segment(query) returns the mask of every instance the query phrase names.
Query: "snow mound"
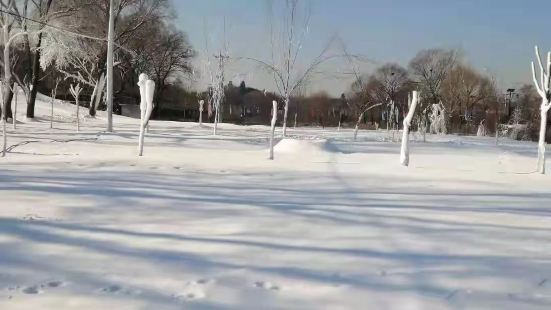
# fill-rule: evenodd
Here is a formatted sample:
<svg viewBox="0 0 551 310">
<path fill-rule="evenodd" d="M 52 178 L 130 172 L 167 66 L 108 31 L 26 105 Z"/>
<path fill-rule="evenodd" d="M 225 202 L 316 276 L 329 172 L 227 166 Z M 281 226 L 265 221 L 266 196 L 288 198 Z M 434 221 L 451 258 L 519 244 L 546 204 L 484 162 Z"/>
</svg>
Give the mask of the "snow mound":
<svg viewBox="0 0 551 310">
<path fill-rule="evenodd" d="M 331 152 L 335 148 L 330 145 L 330 142 L 327 140 L 310 140 L 292 139 L 286 138 L 279 141 L 274 147 L 274 152 L 278 153 L 291 154 L 299 154 L 314 153 L 318 153 L 318 154 Z"/>
</svg>

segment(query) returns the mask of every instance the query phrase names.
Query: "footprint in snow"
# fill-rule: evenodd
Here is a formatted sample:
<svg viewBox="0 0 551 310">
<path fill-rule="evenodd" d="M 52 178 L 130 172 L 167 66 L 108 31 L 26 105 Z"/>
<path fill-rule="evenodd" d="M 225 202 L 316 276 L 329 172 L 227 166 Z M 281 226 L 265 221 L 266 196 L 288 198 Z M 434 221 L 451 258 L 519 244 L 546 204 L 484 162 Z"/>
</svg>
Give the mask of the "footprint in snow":
<svg viewBox="0 0 551 310">
<path fill-rule="evenodd" d="M 26 294 L 30 294 L 34 295 L 35 294 L 40 294 L 44 292 L 38 288 L 40 287 L 36 286 L 31 286 L 23 289 L 22 292 Z"/>
<path fill-rule="evenodd" d="M 174 295 L 173 297 L 181 301 L 192 301 L 202 299 L 206 297 L 206 295 L 204 292 L 200 291 L 190 291 L 192 292 L 188 292 L 181 294 Z"/>
<path fill-rule="evenodd" d="M 101 292 L 108 293 L 116 293 L 121 291 L 122 289 L 123 288 L 117 285 L 111 285 L 106 287 L 105 287 L 101 289 Z"/>
<path fill-rule="evenodd" d="M 42 285 L 41 286 L 41 287 L 56 288 L 63 286 L 64 286 L 65 283 L 61 281 L 51 281 L 46 283 Z"/>
<path fill-rule="evenodd" d="M 267 290 L 277 291 L 281 290 L 279 286 L 267 281 L 258 281 L 254 283 L 254 287 Z"/>
<path fill-rule="evenodd" d="M 189 282 L 188 285 L 208 285 L 213 283 L 216 281 L 213 279 L 206 278 L 202 278 L 197 280 Z"/>
<path fill-rule="evenodd" d="M 141 291 L 132 289 L 124 288 L 118 285 L 110 285 L 99 290 L 103 293 L 118 294 L 133 295 L 137 295 L 141 293 Z"/>
</svg>

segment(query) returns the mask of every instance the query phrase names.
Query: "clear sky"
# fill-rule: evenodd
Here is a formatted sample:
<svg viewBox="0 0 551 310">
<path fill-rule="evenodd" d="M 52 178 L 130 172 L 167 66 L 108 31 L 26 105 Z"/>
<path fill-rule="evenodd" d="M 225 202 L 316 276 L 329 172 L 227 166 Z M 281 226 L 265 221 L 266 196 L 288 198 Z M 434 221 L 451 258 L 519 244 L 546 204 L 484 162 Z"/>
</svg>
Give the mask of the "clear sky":
<svg viewBox="0 0 551 310">
<path fill-rule="evenodd" d="M 500 88 L 517 87 L 522 83 L 531 81 L 529 65 L 533 57 L 533 45 L 538 44 L 546 51 L 551 49 L 551 0 L 345 0 L 310 0 L 311 16 L 309 31 L 305 41 L 301 61 L 306 63 L 314 57 L 334 34 L 338 34 L 346 43 L 351 53 L 361 54 L 381 63 L 389 61 L 399 63 L 406 66 L 410 59 L 421 49 L 438 47 L 462 49 L 466 62 L 496 77 Z M 191 42 L 200 55 L 196 61 L 199 71 L 203 71 L 206 37 L 209 42 L 209 54 L 213 53 L 223 40 L 224 18 L 226 22 L 225 35 L 230 55 L 236 57 L 251 57 L 270 60 L 268 16 L 268 3 L 263 0 L 172 0 L 178 16 L 176 24 L 188 34 Z M 227 78 L 239 82 L 242 78 L 251 86 L 259 88 L 274 88 L 268 76 L 248 64 L 232 64 L 228 70 Z M 346 89 L 350 81 L 329 75 L 326 79 L 313 80 L 310 91 L 323 89 L 333 94 L 338 94 Z M 285 0 L 273 0 L 276 5 L 281 5 Z M 205 82 L 202 78 L 196 85 L 202 87 Z"/>
</svg>

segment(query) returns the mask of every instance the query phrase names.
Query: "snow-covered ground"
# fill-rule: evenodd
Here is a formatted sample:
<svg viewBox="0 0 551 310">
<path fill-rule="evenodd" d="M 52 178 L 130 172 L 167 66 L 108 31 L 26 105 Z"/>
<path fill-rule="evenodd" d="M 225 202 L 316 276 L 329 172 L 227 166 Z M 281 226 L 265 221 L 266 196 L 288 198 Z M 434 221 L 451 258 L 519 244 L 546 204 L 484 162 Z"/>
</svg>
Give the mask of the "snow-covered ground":
<svg viewBox="0 0 551 310">
<path fill-rule="evenodd" d="M 115 134 L 104 133 L 105 118 L 83 119 L 78 135 L 71 120 L 75 106 L 56 104 L 54 129 L 49 129 L 49 103 L 38 102 L 36 122 L 24 120 L 25 104 L 21 104 L 18 128 L 15 134 L 8 124 L 10 152 L 0 162 L 0 309 L 551 309 L 551 177 L 534 174 L 537 147 L 533 143 L 504 141 L 496 148 L 493 138 L 428 136 L 428 143 L 412 142 L 410 168 L 399 166 L 399 143 L 389 141 L 387 132 L 360 132 L 359 142 L 352 142 L 353 130 L 299 129 L 290 131 L 294 140 L 283 140 L 276 148 L 276 160 L 268 161 L 268 126 L 245 127 L 221 124 L 219 137 L 212 137 L 209 123 L 202 128 L 193 123 L 153 122 L 146 138 L 144 157 L 137 158 L 138 120 L 115 116 Z"/>
</svg>

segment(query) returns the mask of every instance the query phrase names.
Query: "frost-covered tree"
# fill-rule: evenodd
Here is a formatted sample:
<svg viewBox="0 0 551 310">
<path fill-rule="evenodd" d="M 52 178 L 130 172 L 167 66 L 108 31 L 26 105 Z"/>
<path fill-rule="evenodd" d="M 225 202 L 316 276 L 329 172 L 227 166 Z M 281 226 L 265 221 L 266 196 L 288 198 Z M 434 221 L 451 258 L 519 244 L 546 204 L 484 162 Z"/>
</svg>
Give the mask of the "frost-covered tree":
<svg viewBox="0 0 551 310">
<path fill-rule="evenodd" d="M 33 118 L 35 104 L 41 72 L 39 64 L 40 60 L 40 51 L 44 31 L 48 28 L 47 24 L 54 23 L 56 19 L 69 15 L 76 11 L 76 7 L 68 0 L 63 1 L 43 0 L 3 0 L 1 8 L 13 17 L 13 27 L 18 29 L 26 35 L 21 38 L 20 54 L 24 60 L 25 65 L 20 68 L 19 72 L 14 72 L 14 76 L 25 83 L 17 82 L 26 94 L 27 108 L 26 114 L 28 118 Z M 19 78 L 18 74 L 22 75 Z"/>
<path fill-rule="evenodd" d="M 403 132 L 401 150 L 401 154 L 400 161 L 403 166 L 409 166 L 409 136 L 410 128 L 419 100 L 419 94 L 417 91 L 413 91 L 411 99 L 409 106 L 409 110 L 407 115 L 404 119 L 403 124 Z"/>
<path fill-rule="evenodd" d="M 447 134 L 447 123 L 448 115 L 446 109 L 442 103 L 441 103 L 431 105 L 429 114 L 430 128 L 430 132 L 434 134 L 445 135 Z"/>
<path fill-rule="evenodd" d="M 482 120 L 478 126 L 477 132 L 477 136 L 479 137 L 483 137 L 486 136 L 488 131 L 487 128 L 485 120 Z"/>
<path fill-rule="evenodd" d="M 225 64 L 228 58 L 229 57 L 220 52 L 219 55 L 215 56 L 215 64 L 213 65 L 211 61 L 208 59 L 207 66 L 210 78 L 209 107 L 214 113 L 214 118 L 213 135 L 216 136 L 218 131 L 218 125 L 221 121 L 222 113 L 222 104 L 224 100 L 225 96 L 224 86 L 225 74 Z"/>
<path fill-rule="evenodd" d="M 539 49 L 536 45 L 535 51 L 540 71 L 539 78 L 533 61 L 531 65 L 533 76 L 533 81 L 538 93 L 541 97 L 540 114 L 541 112 L 540 121 L 540 128 L 538 146 L 538 160 L 537 169 L 539 173 L 545 174 L 546 148 L 546 132 L 548 113 L 551 108 L 551 52 L 547 52 L 547 60 L 545 66 L 541 57 Z"/>
<path fill-rule="evenodd" d="M 3 1 L 0 1 L 0 7 L 2 11 L 0 14 L 0 26 L 2 29 L 2 37 L 4 45 L 3 54 L 3 66 L 4 72 L 2 90 L 2 118 L 3 142 L 2 157 L 5 157 L 7 145 L 7 134 L 6 127 L 8 104 L 10 104 L 7 99 L 9 91 L 11 92 L 10 85 L 12 77 L 10 50 L 11 45 L 17 38 L 27 34 L 27 32 L 15 26 L 15 19 L 10 13 L 10 12 L 16 4 L 15 0 L 7 0 Z"/>
</svg>

